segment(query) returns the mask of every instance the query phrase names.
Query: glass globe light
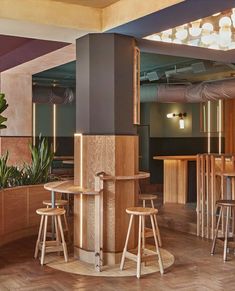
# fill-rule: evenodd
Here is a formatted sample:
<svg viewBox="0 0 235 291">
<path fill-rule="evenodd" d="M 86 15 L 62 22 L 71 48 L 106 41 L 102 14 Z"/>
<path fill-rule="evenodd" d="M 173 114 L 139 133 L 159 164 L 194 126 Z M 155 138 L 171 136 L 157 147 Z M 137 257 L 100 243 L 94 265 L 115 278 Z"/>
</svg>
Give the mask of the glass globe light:
<svg viewBox="0 0 235 291">
<path fill-rule="evenodd" d="M 231 42 L 229 46 L 229 49 L 235 49 L 235 42 Z"/>
<path fill-rule="evenodd" d="M 182 41 L 180 39 L 176 38 L 173 40 L 173 43 L 178 44 L 182 44 Z"/>
<path fill-rule="evenodd" d="M 199 44 L 199 39 L 191 39 L 193 40 L 189 40 L 187 43 L 188 45 L 193 46 L 198 46 Z"/>
<path fill-rule="evenodd" d="M 172 41 L 172 40 L 169 36 L 168 34 L 162 34 L 161 39 L 164 43 L 165 42 L 171 43 Z"/>
<path fill-rule="evenodd" d="M 231 25 L 231 21 L 230 17 L 224 16 L 225 17 L 221 17 L 219 21 L 219 26 L 222 27 L 230 27 Z"/>
<path fill-rule="evenodd" d="M 207 48 L 218 50 L 219 49 L 219 45 L 215 43 L 211 45 Z"/>
<path fill-rule="evenodd" d="M 182 30 L 178 30 L 175 35 L 177 39 L 179 39 L 183 41 L 184 40 L 188 37 L 188 30 L 186 29 L 180 29 Z"/>
<path fill-rule="evenodd" d="M 189 28 L 189 34 L 194 37 L 196 37 L 200 35 L 202 30 L 200 27 L 200 22 L 195 22 L 191 23 L 192 27 Z"/>
<path fill-rule="evenodd" d="M 220 47 L 224 48 L 228 47 L 231 43 L 231 39 L 228 39 L 219 37 L 218 43 Z"/>
<path fill-rule="evenodd" d="M 231 29 L 228 27 L 221 27 L 219 31 L 219 38 L 224 39 L 230 40 L 232 35 Z"/>
<path fill-rule="evenodd" d="M 161 37 L 157 34 L 154 34 L 150 36 L 147 38 L 150 40 L 158 41 L 161 41 Z"/>
<path fill-rule="evenodd" d="M 205 45 L 210 45 L 215 42 L 215 35 L 213 34 L 206 34 L 208 35 L 203 35 L 201 38 L 202 43 Z"/>
<path fill-rule="evenodd" d="M 178 25 L 175 29 L 177 30 L 175 31 L 180 31 L 186 28 L 184 27 L 188 25 L 184 24 L 179 26 Z"/>
<path fill-rule="evenodd" d="M 161 32 L 164 34 L 171 35 L 172 33 L 172 29 L 169 29 Z"/>
<path fill-rule="evenodd" d="M 214 28 L 212 24 L 210 23 L 205 23 L 202 25 L 202 29 L 207 32 L 212 32 Z"/>
</svg>

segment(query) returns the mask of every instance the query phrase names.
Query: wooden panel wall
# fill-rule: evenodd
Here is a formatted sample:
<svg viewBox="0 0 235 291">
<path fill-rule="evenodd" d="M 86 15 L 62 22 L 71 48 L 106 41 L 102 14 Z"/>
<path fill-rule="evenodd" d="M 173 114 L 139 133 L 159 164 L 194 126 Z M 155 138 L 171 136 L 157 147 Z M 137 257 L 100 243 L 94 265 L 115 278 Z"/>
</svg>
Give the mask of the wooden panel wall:
<svg viewBox="0 0 235 291">
<path fill-rule="evenodd" d="M 235 154 L 235 99 L 230 99 L 232 100 L 226 100 L 224 101 L 225 107 L 225 121 L 224 125 L 225 139 L 225 153 L 231 154 Z"/>
</svg>

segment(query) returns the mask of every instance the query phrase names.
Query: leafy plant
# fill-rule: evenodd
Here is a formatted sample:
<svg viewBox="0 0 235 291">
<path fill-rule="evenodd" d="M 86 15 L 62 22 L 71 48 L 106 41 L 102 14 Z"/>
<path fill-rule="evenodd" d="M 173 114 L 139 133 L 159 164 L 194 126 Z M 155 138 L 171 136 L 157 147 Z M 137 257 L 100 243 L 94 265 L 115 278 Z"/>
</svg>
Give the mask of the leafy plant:
<svg viewBox="0 0 235 291">
<path fill-rule="evenodd" d="M 8 106 L 7 102 L 5 98 L 5 94 L 1 93 L 0 94 L 0 129 L 3 129 L 7 127 L 5 124 L 2 124 L 7 121 L 7 118 L 1 115 L 3 112 L 4 111 L 5 111 Z"/>
<path fill-rule="evenodd" d="M 33 184 L 38 184 L 48 182 L 50 170 L 54 156 L 53 152 L 52 152 L 50 147 L 46 138 L 43 138 L 39 137 L 39 141 L 38 146 L 31 146 L 30 144 L 30 148 L 32 159 L 32 163 L 30 164 L 25 164 L 22 171 L 22 184 L 26 185 Z"/>
<path fill-rule="evenodd" d="M 9 156 L 8 151 L 1 157 L 0 158 L 0 188 L 4 188 L 16 186 L 21 185 L 21 171 L 16 168 L 18 167 L 13 166 L 9 166 L 7 165 L 8 157 Z"/>
</svg>

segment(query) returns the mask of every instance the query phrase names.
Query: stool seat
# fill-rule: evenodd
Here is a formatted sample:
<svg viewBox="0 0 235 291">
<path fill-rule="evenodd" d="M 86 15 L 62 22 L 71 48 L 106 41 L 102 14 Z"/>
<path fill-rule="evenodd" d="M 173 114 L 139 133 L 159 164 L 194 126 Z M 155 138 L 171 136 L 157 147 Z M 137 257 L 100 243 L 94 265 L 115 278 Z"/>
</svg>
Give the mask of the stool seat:
<svg viewBox="0 0 235 291">
<path fill-rule="evenodd" d="M 158 210 L 154 208 L 138 207 L 130 207 L 126 209 L 126 211 L 128 214 L 137 215 L 145 216 L 154 215 L 158 213 Z"/>
<path fill-rule="evenodd" d="M 65 209 L 61 208 L 39 208 L 41 209 L 37 209 L 36 212 L 37 214 L 42 215 L 53 216 L 60 215 L 64 215 L 65 213 Z"/>
<path fill-rule="evenodd" d="M 158 198 L 157 195 L 149 194 L 140 194 L 139 197 L 140 200 L 156 200 Z"/>
<path fill-rule="evenodd" d="M 56 200 L 55 202 L 55 206 L 57 207 L 64 206 L 68 205 L 68 201 L 66 200 Z M 44 200 L 43 203 L 43 205 L 52 206 L 51 200 Z"/>
<path fill-rule="evenodd" d="M 235 200 L 219 200 L 215 203 L 218 205 L 223 206 L 228 206 L 235 207 Z"/>
</svg>

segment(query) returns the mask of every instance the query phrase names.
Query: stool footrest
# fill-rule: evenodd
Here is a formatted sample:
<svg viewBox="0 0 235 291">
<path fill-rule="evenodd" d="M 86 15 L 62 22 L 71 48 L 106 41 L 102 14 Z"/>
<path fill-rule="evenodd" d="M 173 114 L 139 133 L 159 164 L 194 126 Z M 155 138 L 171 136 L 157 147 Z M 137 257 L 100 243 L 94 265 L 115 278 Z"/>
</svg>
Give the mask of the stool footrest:
<svg viewBox="0 0 235 291">
<path fill-rule="evenodd" d="M 151 261 L 155 259 L 155 261 L 158 254 L 154 251 L 145 248 L 141 250 L 141 262 Z M 129 251 L 126 251 L 126 255 L 125 253 L 126 258 L 127 258 L 136 262 L 137 262 L 137 254 L 133 253 Z M 136 253 L 136 250 L 132 250 L 135 251 Z"/>
<path fill-rule="evenodd" d="M 229 239 L 228 237 L 228 247 L 234 247 L 235 249 L 235 243 L 234 238 L 230 237 Z M 217 238 L 219 245 L 223 246 L 225 238 L 223 237 L 219 237 Z"/>
<path fill-rule="evenodd" d="M 46 246 L 46 252 L 50 252 L 63 251 L 63 247 L 61 242 L 53 241 L 47 241 L 45 242 Z M 42 250 L 42 246 L 43 244 L 41 241 L 39 244 L 39 249 Z"/>
<path fill-rule="evenodd" d="M 153 232 L 151 228 L 149 228 L 145 227 L 144 232 L 145 238 L 153 237 Z"/>
</svg>

